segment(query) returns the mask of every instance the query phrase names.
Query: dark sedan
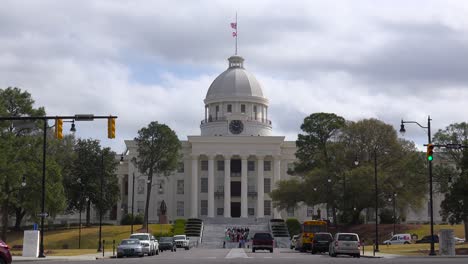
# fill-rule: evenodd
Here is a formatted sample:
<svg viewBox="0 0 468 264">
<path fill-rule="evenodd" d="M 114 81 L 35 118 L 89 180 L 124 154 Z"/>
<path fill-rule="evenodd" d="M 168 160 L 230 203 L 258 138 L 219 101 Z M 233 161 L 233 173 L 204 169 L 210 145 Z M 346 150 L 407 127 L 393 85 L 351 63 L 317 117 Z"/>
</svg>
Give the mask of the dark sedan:
<svg viewBox="0 0 468 264">
<path fill-rule="evenodd" d="M 161 237 L 159 241 L 159 250 L 162 251 L 166 250 L 170 250 L 173 252 L 177 251 L 176 250 L 176 244 L 173 237 Z"/>
<path fill-rule="evenodd" d="M 311 247 L 311 253 L 314 254 L 318 252 L 328 252 L 329 248 L 329 245 L 333 240 L 331 233 L 321 232 L 317 232 L 319 233 L 315 233 L 313 239 Z"/>
<path fill-rule="evenodd" d="M 431 237 L 429 234 L 428 236 L 424 236 L 422 239 L 414 241 L 416 242 L 414 243 L 431 243 Z M 434 235 L 434 243 L 439 243 L 439 239 L 438 235 Z"/>
</svg>

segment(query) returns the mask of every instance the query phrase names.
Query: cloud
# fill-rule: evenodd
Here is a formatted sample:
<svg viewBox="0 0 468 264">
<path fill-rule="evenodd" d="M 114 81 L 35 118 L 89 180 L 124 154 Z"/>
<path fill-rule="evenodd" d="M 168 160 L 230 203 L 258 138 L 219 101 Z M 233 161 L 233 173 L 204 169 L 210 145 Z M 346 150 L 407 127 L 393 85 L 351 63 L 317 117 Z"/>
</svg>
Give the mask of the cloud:
<svg viewBox="0 0 468 264">
<path fill-rule="evenodd" d="M 204 114 L 203 100 L 210 84 L 227 66 L 226 58 L 234 52 L 234 43 L 229 26 L 238 10 L 239 26 L 239 51 L 246 59 L 245 68 L 256 75 L 270 101 L 269 117 L 273 122 L 273 135 L 286 135 L 288 140 L 294 140 L 304 117 L 314 112 L 334 112 L 350 120 L 374 117 L 394 125 L 397 130 L 401 118 L 425 123 L 429 114 L 433 117 L 433 131 L 455 122 L 466 121 L 465 104 L 468 98 L 467 61 L 468 6 L 465 2 L 425 1 L 397 2 L 353 1 L 279 1 L 104 1 L 35 1 L 8 0 L 2 2 L 0 13 L 0 87 L 16 86 L 29 91 L 39 106 L 44 106 L 50 115 L 88 113 L 117 115 L 117 140 L 106 140 L 106 122 L 79 122 L 77 136 L 98 138 L 117 151 L 124 151 L 123 139 L 135 138 L 137 130 L 154 120 L 169 124 L 183 140 L 188 135 L 199 134 L 199 123 Z M 425 131 L 408 125 L 408 137 L 420 144 L 425 143 Z"/>
</svg>

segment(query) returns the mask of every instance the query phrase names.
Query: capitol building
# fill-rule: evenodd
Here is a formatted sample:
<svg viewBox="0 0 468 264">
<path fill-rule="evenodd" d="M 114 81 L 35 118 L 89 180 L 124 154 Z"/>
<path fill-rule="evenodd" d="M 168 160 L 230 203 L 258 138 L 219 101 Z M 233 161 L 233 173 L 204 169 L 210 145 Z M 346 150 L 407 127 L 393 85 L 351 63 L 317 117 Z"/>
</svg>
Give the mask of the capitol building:
<svg viewBox="0 0 468 264">
<path fill-rule="evenodd" d="M 308 207 L 279 211 L 273 208 L 270 193 L 278 181 L 293 177 L 287 174 L 288 169 L 294 164 L 296 147 L 295 141 L 285 141 L 285 136 L 272 136 L 273 125 L 269 118 L 269 100 L 265 97 L 260 84 L 253 75 L 244 68 L 244 58 L 236 55 L 228 58 L 228 68 L 216 78 L 210 86 L 204 100 L 205 109 L 200 109 L 200 135 L 187 136 L 187 140 L 183 140 L 181 152 L 183 156 L 176 171 L 170 176 L 154 176 L 149 211 L 149 222 L 159 222 L 159 209 L 163 200 L 167 206 L 167 216 L 170 221 L 180 218 L 278 218 L 296 217 L 300 220 L 312 217 L 313 209 Z M 132 140 L 125 141 L 127 150 L 124 159 L 117 172 L 121 189 L 121 200 L 117 206 L 117 220 L 121 219 L 123 214 L 132 212 L 136 214 L 144 212 L 146 198 L 147 176 L 139 173 L 136 167 L 132 164 L 131 159 L 137 156 L 137 144 Z"/>
</svg>

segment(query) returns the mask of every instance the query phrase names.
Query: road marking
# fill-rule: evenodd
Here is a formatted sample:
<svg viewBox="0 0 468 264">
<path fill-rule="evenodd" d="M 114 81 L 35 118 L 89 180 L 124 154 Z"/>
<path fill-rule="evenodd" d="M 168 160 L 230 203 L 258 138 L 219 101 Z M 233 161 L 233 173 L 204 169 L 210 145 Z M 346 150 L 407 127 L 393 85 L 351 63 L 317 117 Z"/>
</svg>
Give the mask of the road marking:
<svg viewBox="0 0 468 264">
<path fill-rule="evenodd" d="M 225 258 L 229 258 L 227 259 L 234 258 L 248 258 L 247 254 L 245 253 L 244 249 L 240 248 L 234 248 L 229 251 Z"/>
</svg>

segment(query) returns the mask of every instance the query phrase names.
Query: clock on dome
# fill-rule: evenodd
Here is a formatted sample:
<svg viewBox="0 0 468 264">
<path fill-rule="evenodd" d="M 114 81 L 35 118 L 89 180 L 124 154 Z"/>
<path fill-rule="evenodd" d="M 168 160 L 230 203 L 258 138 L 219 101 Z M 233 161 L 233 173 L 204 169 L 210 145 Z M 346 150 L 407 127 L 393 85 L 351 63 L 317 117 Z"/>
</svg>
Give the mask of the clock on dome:
<svg viewBox="0 0 468 264">
<path fill-rule="evenodd" d="M 244 129 L 244 125 L 243 125 L 242 121 L 238 120 L 231 120 L 229 124 L 229 131 L 233 134 L 238 134 L 242 133 L 243 129 Z"/>
</svg>

